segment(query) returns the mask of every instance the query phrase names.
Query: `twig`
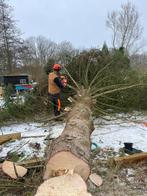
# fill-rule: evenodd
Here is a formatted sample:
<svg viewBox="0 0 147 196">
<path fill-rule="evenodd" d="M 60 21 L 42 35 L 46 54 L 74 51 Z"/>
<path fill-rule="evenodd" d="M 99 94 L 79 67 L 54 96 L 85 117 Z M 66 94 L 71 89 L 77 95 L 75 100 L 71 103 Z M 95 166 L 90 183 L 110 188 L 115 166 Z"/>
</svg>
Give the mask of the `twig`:
<svg viewBox="0 0 147 196">
<path fill-rule="evenodd" d="M 67 83 L 67 87 L 68 87 L 75 91 L 76 93 L 77 91 L 78 90 L 74 87 L 68 84 Z"/>
<path fill-rule="evenodd" d="M 19 175 L 18 175 L 15 163 L 13 161 L 13 165 L 15 173 L 17 178 L 19 178 Z"/>
<path fill-rule="evenodd" d="M 22 145 L 22 146 L 18 148 L 14 151 L 12 150 L 8 152 L 13 152 L 11 151 L 16 152 L 17 152 L 24 146 L 31 141 L 29 139 L 27 142 Z"/>
<path fill-rule="evenodd" d="M 99 103 L 101 105 L 108 106 L 108 107 L 121 110 L 122 108 L 119 107 L 114 105 L 104 103 L 104 102 L 97 101 L 97 103 Z"/>
<path fill-rule="evenodd" d="M 134 84 L 136 85 L 126 86 L 128 87 L 123 87 L 111 90 L 103 92 L 92 97 L 95 98 L 100 97 L 104 95 L 108 94 L 119 91 L 130 89 L 134 87 L 140 86 L 143 84 Z"/>
<path fill-rule="evenodd" d="M 88 85 L 88 75 L 90 64 L 92 62 L 89 62 L 86 68 L 85 79 L 86 88 Z"/>
<path fill-rule="evenodd" d="M 105 77 L 104 77 L 101 79 L 95 84 L 93 88 L 91 88 L 90 93 L 91 91 L 91 95 L 95 93 L 96 90 L 94 90 L 98 88 L 96 87 L 108 78 L 108 76 L 107 76 Z"/>
<path fill-rule="evenodd" d="M 112 61 L 107 64 L 101 69 L 99 69 L 101 70 L 97 72 L 97 73 L 91 82 L 88 89 L 88 92 L 90 92 L 90 89 L 93 84 L 98 77 L 100 73 L 102 73 L 108 66 L 112 64 L 113 61 Z"/>
<path fill-rule="evenodd" d="M 100 97 L 103 97 L 109 100 L 119 102 L 121 100 L 117 99 L 114 98 L 110 97 L 109 97 L 105 95 Z"/>
<path fill-rule="evenodd" d="M 46 135 L 40 135 L 36 136 L 25 136 L 21 137 L 21 139 L 34 138 L 38 138 L 48 136 Z"/>
<path fill-rule="evenodd" d="M 64 65 L 63 66 L 63 67 L 67 73 L 70 78 L 78 89 L 80 90 L 80 88 L 78 84 L 73 78 Z"/>
<path fill-rule="evenodd" d="M 102 109 L 99 107 L 97 105 L 95 110 L 104 115 L 108 115 L 108 113 L 107 113 Z"/>
<path fill-rule="evenodd" d="M 123 84 L 117 84 L 113 85 L 107 86 L 100 88 L 94 92 L 92 93 L 92 97 L 95 93 L 96 94 L 101 91 L 109 90 L 110 89 L 116 87 L 114 88 L 120 87 L 125 85 Z M 112 89 L 112 90 L 113 90 L 114 89 Z"/>
</svg>

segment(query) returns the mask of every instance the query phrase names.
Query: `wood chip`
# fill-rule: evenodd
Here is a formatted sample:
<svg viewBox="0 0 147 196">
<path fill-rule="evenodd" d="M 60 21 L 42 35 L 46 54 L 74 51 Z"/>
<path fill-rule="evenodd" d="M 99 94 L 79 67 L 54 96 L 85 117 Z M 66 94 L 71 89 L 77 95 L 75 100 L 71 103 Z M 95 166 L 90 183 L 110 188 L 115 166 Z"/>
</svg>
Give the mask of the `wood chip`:
<svg viewBox="0 0 147 196">
<path fill-rule="evenodd" d="M 65 106 L 64 111 L 67 112 L 71 111 L 71 108 L 70 107 L 66 107 Z"/>
<path fill-rule="evenodd" d="M 89 178 L 95 185 L 99 187 L 100 186 L 102 185 L 103 181 L 101 177 L 95 173 L 94 173 L 90 175 Z"/>
</svg>

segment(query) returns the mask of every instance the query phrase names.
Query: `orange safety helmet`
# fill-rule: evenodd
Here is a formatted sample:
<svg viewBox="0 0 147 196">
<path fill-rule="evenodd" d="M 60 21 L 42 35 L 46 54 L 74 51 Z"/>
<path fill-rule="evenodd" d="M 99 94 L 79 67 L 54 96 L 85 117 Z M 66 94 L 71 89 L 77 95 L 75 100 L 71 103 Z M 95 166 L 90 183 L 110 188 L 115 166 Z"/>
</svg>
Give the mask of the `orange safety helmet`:
<svg viewBox="0 0 147 196">
<path fill-rule="evenodd" d="M 53 70 L 57 71 L 61 70 L 61 65 L 59 64 L 54 64 L 53 66 Z"/>
</svg>

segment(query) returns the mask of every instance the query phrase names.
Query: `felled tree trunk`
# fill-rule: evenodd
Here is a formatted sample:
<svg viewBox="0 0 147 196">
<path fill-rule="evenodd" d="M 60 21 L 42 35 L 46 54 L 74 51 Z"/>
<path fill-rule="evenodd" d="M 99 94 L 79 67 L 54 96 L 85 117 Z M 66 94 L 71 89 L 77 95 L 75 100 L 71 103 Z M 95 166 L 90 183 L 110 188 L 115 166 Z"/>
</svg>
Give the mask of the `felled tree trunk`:
<svg viewBox="0 0 147 196">
<path fill-rule="evenodd" d="M 46 169 L 44 175 L 44 180 L 46 180 L 52 177 L 57 176 L 59 176 L 68 173 L 68 171 L 73 170 L 73 172 L 78 174 L 84 179 L 82 180 L 87 180 L 88 177 L 90 173 L 89 159 L 90 157 L 90 148 L 91 144 L 90 140 L 90 136 L 94 128 L 93 127 L 93 123 L 91 115 L 91 106 L 92 100 L 87 96 L 81 96 L 76 103 L 72 110 L 69 114 L 67 120 L 66 125 L 61 135 L 51 143 L 53 144 L 47 148 L 47 160 Z"/>
</svg>

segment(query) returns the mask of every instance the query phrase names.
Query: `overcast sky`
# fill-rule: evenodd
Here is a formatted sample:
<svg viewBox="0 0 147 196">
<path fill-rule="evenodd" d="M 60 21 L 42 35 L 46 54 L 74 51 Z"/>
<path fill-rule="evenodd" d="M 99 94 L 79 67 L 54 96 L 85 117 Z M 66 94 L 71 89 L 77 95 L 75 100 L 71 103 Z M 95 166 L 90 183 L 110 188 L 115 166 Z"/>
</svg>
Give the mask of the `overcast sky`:
<svg viewBox="0 0 147 196">
<path fill-rule="evenodd" d="M 69 41 L 76 47 L 82 48 L 96 46 L 101 46 L 105 40 L 109 45 L 111 42 L 111 31 L 107 29 L 106 24 L 107 13 L 115 10 L 119 9 L 121 4 L 127 2 L 127 0 L 9 0 L 10 4 L 14 7 L 14 14 L 15 18 L 18 22 L 17 23 L 23 34 L 23 37 L 26 38 L 30 36 L 35 36 L 42 35 L 56 42 L 60 42 L 65 40 Z M 140 21 L 144 29 L 144 38 L 147 42 L 147 0 L 131 0 L 136 6 L 140 14 Z"/>
</svg>

